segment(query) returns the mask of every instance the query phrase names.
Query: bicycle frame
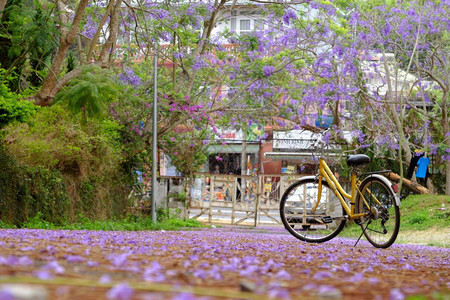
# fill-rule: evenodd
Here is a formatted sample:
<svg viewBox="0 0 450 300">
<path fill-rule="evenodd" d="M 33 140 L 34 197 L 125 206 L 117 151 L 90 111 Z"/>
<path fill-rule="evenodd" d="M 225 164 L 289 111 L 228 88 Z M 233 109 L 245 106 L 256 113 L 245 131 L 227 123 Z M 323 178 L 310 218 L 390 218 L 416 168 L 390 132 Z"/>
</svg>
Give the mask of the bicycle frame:
<svg viewBox="0 0 450 300">
<path fill-rule="evenodd" d="M 355 204 L 357 192 L 361 193 L 358 188 L 359 181 L 356 177 L 356 173 L 352 172 L 351 181 L 351 188 L 352 186 L 351 194 L 347 193 L 340 184 L 328 166 L 323 158 L 320 158 L 318 179 L 319 187 L 318 201 L 313 209 L 314 212 L 319 205 L 321 198 L 322 184 L 322 180 L 325 179 L 329 186 L 333 191 L 340 201 L 342 206 L 350 219 L 354 219 L 369 215 L 367 213 L 355 213 Z M 344 198 L 350 199 L 350 207 L 347 203 Z"/>
</svg>

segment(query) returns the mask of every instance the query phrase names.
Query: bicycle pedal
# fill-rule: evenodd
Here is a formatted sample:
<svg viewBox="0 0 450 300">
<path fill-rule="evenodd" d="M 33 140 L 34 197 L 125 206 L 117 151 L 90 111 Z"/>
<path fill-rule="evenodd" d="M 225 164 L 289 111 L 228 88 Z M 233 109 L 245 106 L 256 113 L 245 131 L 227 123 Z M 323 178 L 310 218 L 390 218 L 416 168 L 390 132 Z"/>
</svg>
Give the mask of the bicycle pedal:
<svg viewBox="0 0 450 300">
<path fill-rule="evenodd" d="M 323 216 L 322 218 L 321 216 L 323 223 L 331 223 L 333 222 L 333 218 L 332 220 L 331 216 Z"/>
</svg>

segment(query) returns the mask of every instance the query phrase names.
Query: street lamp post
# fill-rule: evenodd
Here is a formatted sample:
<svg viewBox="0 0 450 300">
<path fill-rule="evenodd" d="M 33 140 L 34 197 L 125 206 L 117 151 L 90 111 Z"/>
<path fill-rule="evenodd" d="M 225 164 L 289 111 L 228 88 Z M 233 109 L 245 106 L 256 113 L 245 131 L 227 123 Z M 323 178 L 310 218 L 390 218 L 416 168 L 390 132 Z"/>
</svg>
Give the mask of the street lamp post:
<svg viewBox="0 0 450 300">
<path fill-rule="evenodd" d="M 152 191 L 151 206 L 152 222 L 155 223 L 157 219 L 156 218 L 156 211 L 157 187 L 157 40 L 155 37 L 154 46 L 154 70 L 153 79 L 154 83 L 153 94 L 153 117 L 152 128 L 153 132 L 152 133 Z"/>
</svg>

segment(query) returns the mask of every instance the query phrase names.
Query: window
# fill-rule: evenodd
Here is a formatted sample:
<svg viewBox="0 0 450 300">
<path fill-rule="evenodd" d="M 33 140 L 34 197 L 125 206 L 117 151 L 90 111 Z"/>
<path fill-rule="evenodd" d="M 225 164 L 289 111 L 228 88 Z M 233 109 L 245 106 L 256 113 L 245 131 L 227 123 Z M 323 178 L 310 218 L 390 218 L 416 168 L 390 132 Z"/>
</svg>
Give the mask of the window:
<svg viewBox="0 0 450 300">
<path fill-rule="evenodd" d="M 256 19 L 254 22 L 254 30 L 264 30 L 264 24 L 262 19 Z"/>
<path fill-rule="evenodd" d="M 240 31 L 250 31 L 250 20 L 248 19 L 244 19 L 240 20 Z"/>
<path fill-rule="evenodd" d="M 236 31 L 236 18 L 231 18 L 231 31 Z"/>
</svg>

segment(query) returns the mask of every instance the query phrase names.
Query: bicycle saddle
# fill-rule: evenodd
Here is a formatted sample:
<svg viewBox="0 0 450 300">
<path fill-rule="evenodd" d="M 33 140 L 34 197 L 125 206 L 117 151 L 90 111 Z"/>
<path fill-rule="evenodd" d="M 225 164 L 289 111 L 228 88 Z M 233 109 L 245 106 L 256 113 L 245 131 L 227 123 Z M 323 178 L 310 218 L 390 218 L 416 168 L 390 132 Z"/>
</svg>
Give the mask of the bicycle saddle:
<svg viewBox="0 0 450 300">
<path fill-rule="evenodd" d="M 350 166 L 356 166 L 366 164 L 370 162 L 370 157 L 364 154 L 358 154 L 354 155 L 349 155 L 347 159 L 347 164 Z"/>
</svg>

